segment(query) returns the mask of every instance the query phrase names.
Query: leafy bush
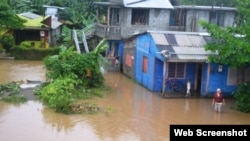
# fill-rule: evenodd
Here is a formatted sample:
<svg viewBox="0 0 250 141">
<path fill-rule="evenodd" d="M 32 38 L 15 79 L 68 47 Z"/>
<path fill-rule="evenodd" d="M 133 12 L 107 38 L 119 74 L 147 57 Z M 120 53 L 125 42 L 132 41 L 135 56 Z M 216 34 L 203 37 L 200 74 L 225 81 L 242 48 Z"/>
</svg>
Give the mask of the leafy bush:
<svg viewBox="0 0 250 141">
<path fill-rule="evenodd" d="M 2 36 L 1 35 L 0 42 L 5 50 L 6 50 L 8 53 L 13 46 L 14 48 L 15 43 L 14 38 L 12 35 L 7 34 Z"/>
<path fill-rule="evenodd" d="M 250 82 L 246 82 L 248 83 L 243 83 L 239 85 L 234 95 L 234 97 L 236 100 L 236 105 L 238 110 L 243 112 L 248 113 L 250 112 Z"/>
<path fill-rule="evenodd" d="M 58 48 L 34 48 L 18 47 L 13 47 L 12 49 L 11 47 L 10 54 L 11 56 L 15 57 L 16 60 L 43 60 L 45 57 L 53 55 L 58 54 L 60 50 L 60 48 L 56 47 Z"/>
<path fill-rule="evenodd" d="M 106 49 L 105 40 L 99 44 L 99 46 L 93 52 L 82 54 L 77 53 L 74 49 L 74 47 L 67 48 L 63 45 L 58 55 L 48 56 L 43 60 L 46 68 L 47 69 L 46 73 L 47 81 L 42 87 L 35 92 L 48 106 L 54 109 L 58 112 L 71 113 L 75 110 L 79 113 L 79 107 L 74 104 L 78 99 L 87 98 L 91 95 L 102 96 L 102 94 L 99 90 L 94 88 L 102 88 L 104 82 L 104 78 L 101 72 L 100 67 L 100 57 L 101 57 L 99 53 Z"/>
<path fill-rule="evenodd" d="M 57 78 L 64 77 L 69 77 L 69 78 L 77 80 L 80 86 L 81 85 L 87 88 L 93 87 L 97 87 L 103 84 L 104 80 L 104 79 L 101 72 L 100 73 L 100 69 L 98 61 L 98 55 L 94 53 L 82 54 L 77 53 L 74 49 L 73 47 L 67 49 L 64 47 L 62 47 L 60 52 L 59 55 L 49 56 L 44 59 L 45 66 L 47 69 L 47 78 L 51 80 L 56 80 Z"/>
<path fill-rule="evenodd" d="M 32 47 L 30 42 L 26 41 L 23 41 L 20 45 L 20 47 L 31 48 Z"/>
<path fill-rule="evenodd" d="M 43 101 L 44 102 L 50 107 L 54 109 L 58 112 L 62 112 L 67 113 L 71 112 L 71 110 L 70 106 L 74 100 L 74 93 L 76 93 L 75 85 L 78 83 L 73 79 L 68 78 L 65 78 L 61 77 L 52 82 L 54 83 L 49 83 L 49 84 L 44 86 L 42 90 L 38 92 L 39 94 L 39 95 Z"/>
</svg>

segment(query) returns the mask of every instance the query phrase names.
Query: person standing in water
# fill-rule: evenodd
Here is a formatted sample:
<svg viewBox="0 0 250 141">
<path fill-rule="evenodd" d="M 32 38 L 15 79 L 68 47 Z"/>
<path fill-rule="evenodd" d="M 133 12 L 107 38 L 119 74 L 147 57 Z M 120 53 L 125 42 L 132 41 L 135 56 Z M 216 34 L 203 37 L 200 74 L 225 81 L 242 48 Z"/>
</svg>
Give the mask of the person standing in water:
<svg viewBox="0 0 250 141">
<path fill-rule="evenodd" d="M 191 82 L 188 78 L 187 84 L 185 85 L 187 85 L 187 89 L 186 96 L 187 97 L 191 96 L 191 91 L 190 93 L 191 87 Z"/>
<path fill-rule="evenodd" d="M 225 105 L 225 102 L 223 94 L 222 95 L 221 90 L 219 87 L 216 91 L 216 92 L 213 97 L 212 104 L 214 106 L 214 110 L 217 112 L 222 112 L 222 105 Z"/>
</svg>

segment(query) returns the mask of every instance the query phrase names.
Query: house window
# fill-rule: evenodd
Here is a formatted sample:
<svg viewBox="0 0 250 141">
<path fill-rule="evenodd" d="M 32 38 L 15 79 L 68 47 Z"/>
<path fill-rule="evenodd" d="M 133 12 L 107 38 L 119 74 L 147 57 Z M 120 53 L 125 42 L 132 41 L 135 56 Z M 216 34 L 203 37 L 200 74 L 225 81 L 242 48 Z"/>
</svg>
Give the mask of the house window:
<svg viewBox="0 0 250 141">
<path fill-rule="evenodd" d="M 143 57 L 143 67 L 142 65 L 143 68 L 142 69 L 144 73 L 147 73 L 148 71 L 148 58 L 144 56 Z"/>
<path fill-rule="evenodd" d="M 148 25 L 149 23 L 149 10 L 147 9 L 132 9 L 132 19 L 131 24 L 134 25 Z"/>
<path fill-rule="evenodd" d="M 210 14 L 210 23 L 223 27 L 224 25 L 224 13 L 221 11 L 211 11 Z"/>
<path fill-rule="evenodd" d="M 181 10 L 179 9 L 176 10 L 176 9 L 172 10 L 170 12 L 170 18 L 169 25 L 172 26 L 184 26 L 186 21 L 186 14 L 185 16 L 186 11 L 182 9 Z"/>
<path fill-rule="evenodd" d="M 227 85 L 236 85 L 237 83 L 237 70 L 233 68 L 229 68 L 228 70 Z M 238 72 L 240 73 L 239 78 L 238 82 L 239 81 L 240 82 L 244 81 L 245 82 L 250 82 L 250 67 L 246 68 L 243 72 Z"/>
<path fill-rule="evenodd" d="M 232 68 L 229 68 L 228 71 L 228 79 L 226 80 L 228 80 L 227 84 L 230 85 L 236 85 L 237 83 L 237 70 Z"/>
<path fill-rule="evenodd" d="M 185 68 L 186 64 L 184 63 L 169 63 L 168 66 L 168 77 L 171 78 L 184 78 L 185 74 Z"/>
<path fill-rule="evenodd" d="M 110 18 L 111 16 L 110 21 L 111 19 L 110 24 L 113 25 L 119 25 L 120 23 L 120 14 L 119 16 L 120 11 L 119 8 L 111 8 L 111 13 Z"/>
</svg>

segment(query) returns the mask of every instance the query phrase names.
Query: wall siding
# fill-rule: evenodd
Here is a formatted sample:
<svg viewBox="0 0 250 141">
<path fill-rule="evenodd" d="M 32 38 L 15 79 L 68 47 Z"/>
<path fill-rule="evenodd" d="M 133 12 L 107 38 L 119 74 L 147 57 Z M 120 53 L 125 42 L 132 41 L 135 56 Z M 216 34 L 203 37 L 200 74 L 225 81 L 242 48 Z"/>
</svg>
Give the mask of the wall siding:
<svg viewBox="0 0 250 141">
<path fill-rule="evenodd" d="M 217 88 L 221 88 L 221 89 L 223 93 L 226 97 L 231 97 L 233 96 L 232 93 L 235 89 L 237 87 L 234 85 L 228 85 L 227 82 L 228 70 L 228 66 L 224 65 L 223 64 L 223 68 L 222 72 L 218 72 L 218 68 L 219 64 L 211 63 L 210 65 L 210 69 L 208 66 L 209 64 L 204 65 L 206 70 L 205 69 L 203 77 L 205 81 L 202 83 L 204 84 L 202 88 L 201 95 L 201 96 L 205 97 L 209 97 L 213 96 L 213 95 Z M 208 82 L 209 83 L 207 85 L 206 82 Z M 209 70 L 207 70 L 208 68 Z M 208 73 L 206 72 L 208 71 Z M 208 81 L 207 80 L 208 78 Z"/>
<path fill-rule="evenodd" d="M 163 76 L 163 71 L 164 61 L 162 57 L 158 52 L 157 48 L 150 34 L 140 34 L 135 39 L 135 49 L 134 64 L 135 62 L 134 69 L 134 77 L 135 81 L 142 85 L 144 87 L 151 91 L 156 92 L 161 92 L 162 88 Z M 201 70 L 201 81 L 198 85 L 196 76 L 198 63 L 194 62 L 186 62 L 185 77 L 181 80 L 185 86 L 188 77 L 190 78 L 193 91 L 195 85 L 199 86 L 198 90 L 201 97 L 211 97 L 214 93 L 217 88 L 221 88 L 223 93 L 227 97 L 231 97 L 236 85 L 227 85 L 228 67 L 224 65 L 222 72 L 218 72 L 218 64 L 212 63 L 205 63 L 200 64 Z M 148 70 L 145 74 L 142 69 L 143 61 L 143 56 L 148 58 Z M 125 48 L 124 52 L 128 52 L 133 53 Z"/>
</svg>

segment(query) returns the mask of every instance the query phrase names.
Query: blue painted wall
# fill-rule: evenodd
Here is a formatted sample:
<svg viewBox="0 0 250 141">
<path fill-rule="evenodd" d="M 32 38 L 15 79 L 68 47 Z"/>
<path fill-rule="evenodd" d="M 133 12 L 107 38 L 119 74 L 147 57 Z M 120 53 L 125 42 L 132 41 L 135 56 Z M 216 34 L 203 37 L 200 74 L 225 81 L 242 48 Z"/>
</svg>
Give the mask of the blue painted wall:
<svg viewBox="0 0 250 141">
<path fill-rule="evenodd" d="M 232 92 L 236 89 L 236 86 L 234 85 L 229 85 L 227 84 L 228 78 L 228 66 L 224 65 L 222 65 L 222 72 L 219 72 L 218 69 L 219 64 L 211 63 L 210 69 L 209 73 L 210 72 L 208 84 L 208 88 L 207 95 L 209 96 L 213 95 L 215 91 L 217 88 L 221 88 L 221 89 L 225 96 L 230 97 L 232 96 Z"/>
<path fill-rule="evenodd" d="M 114 51 L 114 56 L 119 56 L 121 60 L 122 58 L 123 60 L 123 53 L 124 43 L 122 41 L 118 40 L 109 40 L 107 41 L 110 47 L 113 43 L 114 44 L 115 52 Z M 109 48 L 108 47 L 107 52 L 110 52 L 111 50 L 111 48 Z"/>
<path fill-rule="evenodd" d="M 152 87 L 150 87 L 150 83 L 152 83 L 152 79 L 151 81 L 148 79 L 151 79 L 153 75 L 152 74 L 152 55 L 149 55 L 150 41 L 151 43 L 150 36 L 146 35 L 147 36 L 141 36 L 137 37 L 136 44 L 135 61 L 135 78 L 138 83 L 147 88 L 151 90 L 152 90 Z M 142 68 L 143 66 L 143 58 L 144 56 L 148 58 L 148 64 L 149 62 L 148 71 L 145 73 L 144 73 Z"/>
<path fill-rule="evenodd" d="M 157 92 L 161 92 L 162 91 L 163 75 L 163 68 L 164 64 L 163 61 L 159 60 L 160 59 L 155 58 L 155 66 L 154 70 L 153 83 L 153 91 Z"/>
<path fill-rule="evenodd" d="M 135 81 L 151 91 L 160 92 L 162 91 L 163 71 L 164 61 L 162 56 L 158 52 L 157 48 L 152 38 L 149 34 L 143 34 L 136 37 L 136 41 L 135 62 L 135 71 L 134 75 Z M 209 69 L 209 64 L 204 62 L 202 65 L 201 76 L 200 93 L 202 97 L 211 97 L 214 93 L 217 88 L 221 88 L 224 95 L 229 97 L 232 96 L 232 91 L 234 91 L 236 87 L 235 85 L 227 85 L 228 67 L 223 65 L 223 71 L 218 73 L 217 69 L 213 69 L 215 70 L 211 72 L 211 68 L 217 68 L 218 68 L 218 64 L 212 63 Z M 188 62 L 186 65 L 186 77 L 181 80 L 185 86 L 188 78 L 190 79 L 192 84 L 194 84 L 196 79 L 197 63 L 195 62 Z M 143 66 L 143 56 L 148 57 L 148 69 L 147 73 L 144 73 L 142 68 Z"/>
<path fill-rule="evenodd" d="M 137 49 L 136 47 L 135 64 L 135 79 L 137 82 L 151 91 L 161 92 L 162 88 L 163 68 L 163 60 L 162 62 L 163 57 L 158 53 L 155 52 L 159 52 L 158 51 L 150 35 L 146 34 L 147 35 L 139 36 L 137 38 L 136 43 Z M 148 69 L 147 73 L 144 73 L 142 69 L 143 65 L 143 56 L 147 57 L 148 59 Z"/>
<path fill-rule="evenodd" d="M 201 88 L 201 92 L 200 92 L 202 97 L 205 97 L 207 94 L 207 81 L 209 80 L 206 80 L 210 78 L 208 78 L 209 76 L 207 72 L 208 70 L 208 64 L 206 63 L 204 63 L 202 69 L 202 73 Z"/>
</svg>

